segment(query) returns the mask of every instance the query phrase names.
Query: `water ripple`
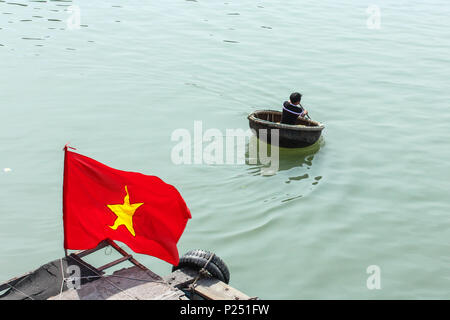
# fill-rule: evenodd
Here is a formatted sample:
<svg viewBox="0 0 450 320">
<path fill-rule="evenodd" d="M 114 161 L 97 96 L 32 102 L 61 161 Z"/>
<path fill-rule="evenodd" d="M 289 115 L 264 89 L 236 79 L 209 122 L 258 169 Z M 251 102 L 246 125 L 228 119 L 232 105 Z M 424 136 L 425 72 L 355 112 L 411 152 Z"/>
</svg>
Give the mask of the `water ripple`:
<svg viewBox="0 0 450 320">
<path fill-rule="evenodd" d="M 5 4 L 14 5 L 26 7 L 29 5 L 21 3 L 8 2 Z"/>
</svg>

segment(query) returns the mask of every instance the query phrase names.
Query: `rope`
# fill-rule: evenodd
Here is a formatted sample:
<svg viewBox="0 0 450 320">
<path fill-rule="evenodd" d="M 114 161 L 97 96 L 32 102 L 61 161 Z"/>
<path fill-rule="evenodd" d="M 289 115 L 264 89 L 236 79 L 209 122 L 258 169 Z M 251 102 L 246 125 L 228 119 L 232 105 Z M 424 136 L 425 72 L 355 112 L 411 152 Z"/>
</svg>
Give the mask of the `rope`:
<svg viewBox="0 0 450 320">
<path fill-rule="evenodd" d="M 122 292 L 131 298 L 131 299 L 140 300 L 139 298 L 131 295 L 111 281 L 108 278 L 111 277 L 126 279 L 130 280 L 146 282 L 149 282 L 149 280 L 123 276 L 115 275 L 110 275 L 109 274 L 107 278 L 97 272 L 98 271 L 93 269 L 86 264 L 80 259 L 79 262 L 84 266 L 90 270 L 97 274 L 97 276 L 73 277 L 65 277 L 64 275 L 62 258 L 60 258 L 60 262 L 61 268 L 62 278 L 59 296 L 60 301 L 62 298 L 62 294 L 65 281 L 76 279 L 81 279 L 102 278 L 112 285 L 121 292 Z M 8 283 L 4 283 L 10 287 L 10 288 L 17 291 L 32 300 L 36 300 L 30 296 L 18 289 Z M 153 281 L 154 282 L 162 284 L 167 284 L 167 282 L 159 280 Z M 211 259 L 210 259 L 205 266 L 206 267 Z"/>
<path fill-rule="evenodd" d="M 141 300 L 137 297 L 134 297 L 111 281 L 107 278 L 105 277 L 96 270 L 94 270 L 86 264 L 80 259 L 79 258 L 79 262 L 87 268 L 92 271 L 99 276 L 99 277 L 104 279 L 109 283 L 115 287 L 121 292 L 122 292 L 128 296 L 132 299 L 137 300 Z"/>
<path fill-rule="evenodd" d="M 167 282 L 159 280 L 149 281 L 151 280 L 146 279 L 142 279 L 130 277 L 121 276 L 111 274 L 113 275 L 108 275 L 108 277 L 113 277 L 125 279 L 136 281 L 149 282 L 159 283 L 163 284 L 167 284 Z M 84 277 L 77 277 L 77 279 L 87 279 L 96 278 L 100 278 L 100 276 L 86 276 Z"/>
<path fill-rule="evenodd" d="M 62 259 L 60 258 L 61 267 L 62 277 L 61 287 L 60 290 L 59 299 L 61 299 L 61 295 L 63 290 L 63 284 L 64 282 L 67 278 L 64 277 L 63 268 Z M 34 298 L 26 294 L 20 290 L 16 288 L 8 283 L 4 283 L 7 285 L 12 289 L 17 291 L 22 294 L 28 298 L 32 299 L 30 300 L 35 300 Z"/>
<path fill-rule="evenodd" d="M 36 300 L 34 299 L 30 296 L 26 294 L 20 290 L 16 288 L 8 283 L 5 284 L 8 285 L 10 288 L 15 290 L 27 297 L 31 299 L 32 300 Z"/>
<path fill-rule="evenodd" d="M 64 276 L 63 267 L 62 259 L 60 258 L 61 271 L 62 275 L 61 287 L 60 288 L 59 300 L 61 300 L 61 296 L 62 296 L 64 281 L 65 283 L 66 279 Z"/>
<path fill-rule="evenodd" d="M 190 288 L 191 292 L 194 292 L 195 286 L 198 280 L 203 276 L 208 275 L 206 268 L 211 261 L 215 255 L 216 254 L 212 253 L 208 260 L 205 264 L 202 269 L 200 269 L 198 274 L 193 283 L 189 285 L 189 290 Z"/>
</svg>

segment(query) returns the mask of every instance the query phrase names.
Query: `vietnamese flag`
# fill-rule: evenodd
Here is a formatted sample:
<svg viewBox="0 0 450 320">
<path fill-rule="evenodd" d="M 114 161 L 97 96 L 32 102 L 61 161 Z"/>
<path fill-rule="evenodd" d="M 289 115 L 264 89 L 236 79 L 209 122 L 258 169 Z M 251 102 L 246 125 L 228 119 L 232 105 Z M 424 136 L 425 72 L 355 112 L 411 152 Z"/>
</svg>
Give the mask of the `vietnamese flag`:
<svg viewBox="0 0 450 320">
<path fill-rule="evenodd" d="M 68 150 L 66 145 L 65 152 L 63 197 L 64 247 L 68 249 L 77 250 L 94 248 L 102 241 L 106 239 L 117 240 L 123 242 L 136 252 L 150 255 L 161 259 L 174 265 L 178 265 L 179 257 L 176 245 L 184 230 L 188 220 L 191 216 L 190 212 L 179 192 L 171 185 L 167 184 L 157 177 L 139 173 L 117 170 L 85 156 Z"/>
</svg>

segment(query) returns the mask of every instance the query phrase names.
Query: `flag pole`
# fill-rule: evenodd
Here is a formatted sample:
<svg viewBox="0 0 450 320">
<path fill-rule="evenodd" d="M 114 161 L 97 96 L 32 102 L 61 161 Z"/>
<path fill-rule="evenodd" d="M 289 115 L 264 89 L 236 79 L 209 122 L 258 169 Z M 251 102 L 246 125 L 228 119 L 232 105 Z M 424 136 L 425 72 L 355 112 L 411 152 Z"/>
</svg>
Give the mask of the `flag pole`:
<svg viewBox="0 0 450 320">
<path fill-rule="evenodd" d="M 66 172 L 66 160 L 68 148 L 70 148 L 76 150 L 76 149 L 69 146 L 69 142 L 68 144 L 67 142 L 63 149 L 64 153 L 64 171 L 63 176 L 65 180 Z M 68 253 L 66 248 L 64 248 L 64 252 L 65 258 L 69 257 L 68 256 Z M 64 206 L 64 189 L 63 191 L 63 208 Z M 63 183 L 63 190 L 64 188 L 64 181 Z M 64 212 L 63 215 L 64 217 Z M 64 247 L 64 245 L 62 246 Z"/>
</svg>

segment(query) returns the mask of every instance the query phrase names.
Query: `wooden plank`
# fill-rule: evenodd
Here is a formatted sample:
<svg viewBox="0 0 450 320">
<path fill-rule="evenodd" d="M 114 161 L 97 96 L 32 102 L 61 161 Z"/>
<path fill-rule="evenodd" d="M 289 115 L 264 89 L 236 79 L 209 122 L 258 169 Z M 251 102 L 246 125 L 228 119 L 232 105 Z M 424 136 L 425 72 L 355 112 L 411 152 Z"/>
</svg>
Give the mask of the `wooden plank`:
<svg viewBox="0 0 450 320">
<path fill-rule="evenodd" d="M 117 251 L 124 256 L 128 256 L 128 253 L 117 245 L 115 242 L 109 239 L 105 240 Z M 141 269 L 145 271 L 149 270 L 130 255 L 129 261 Z"/>
<path fill-rule="evenodd" d="M 104 272 L 96 268 L 83 260 L 77 255 L 73 253 L 66 257 L 67 262 L 69 262 L 69 259 L 73 259 L 76 263 L 85 267 L 94 273 L 100 276 L 104 274 Z"/>
<path fill-rule="evenodd" d="M 18 282 L 24 278 L 32 273 L 33 272 L 29 272 L 21 276 L 13 278 L 7 281 L 0 285 L 0 291 L 2 291 L 11 288 L 11 286 L 13 286 Z"/>
<path fill-rule="evenodd" d="M 106 241 L 101 241 L 98 246 L 92 249 L 91 249 L 80 251 L 71 254 L 77 255 L 80 259 L 81 258 L 99 250 L 103 248 L 108 246 L 110 244 Z"/>
<path fill-rule="evenodd" d="M 193 282 L 198 275 L 198 271 L 188 268 L 182 268 L 175 271 L 168 275 L 163 277 L 164 281 L 165 281 L 170 285 L 176 288 L 185 288 Z"/>
<path fill-rule="evenodd" d="M 96 269 L 102 271 L 113 266 L 118 264 L 124 261 L 126 261 L 133 257 L 130 255 L 126 255 L 128 256 L 125 256 L 102 266 Z"/>
<path fill-rule="evenodd" d="M 119 246 L 112 240 L 108 239 L 105 240 L 101 242 L 100 242 L 96 248 L 80 251 L 71 254 L 71 255 L 75 255 L 79 258 L 85 257 L 86 256 L 99 250 L 108 246 L 112 247 L 125 258 L 122 258 L 118 260 L 114 261 L 99 268 L 97 269 L 99 270 L 103 270 L 115 265 L 121 262 L 128 260 L 132 263 L 137 266 L 141 269 L 145 271 L 149 269 L 140 263 Z"/>
<path fill-rule="evenodd" d="M 99 279 L 86 284 L 77 289 L 70 289 L 54 296 L 49 298 L 51 300 L 141 300 L 175 300 L 186 299 L 184 292 L 169 285 L 161 279 L 161 277 L 150 271 L 145 271 L 136 266 L 115 271 L 113 274 L 105 276 Z"/>
<path fill-rule="evenodd" d="M 252 298 L 248 296 L 236 289 L 214 278 L 200 278 L 197 282 L 194 288 L 195 292 L 206 299 L 213 300 L 251 300 Z"/>
</svg>

